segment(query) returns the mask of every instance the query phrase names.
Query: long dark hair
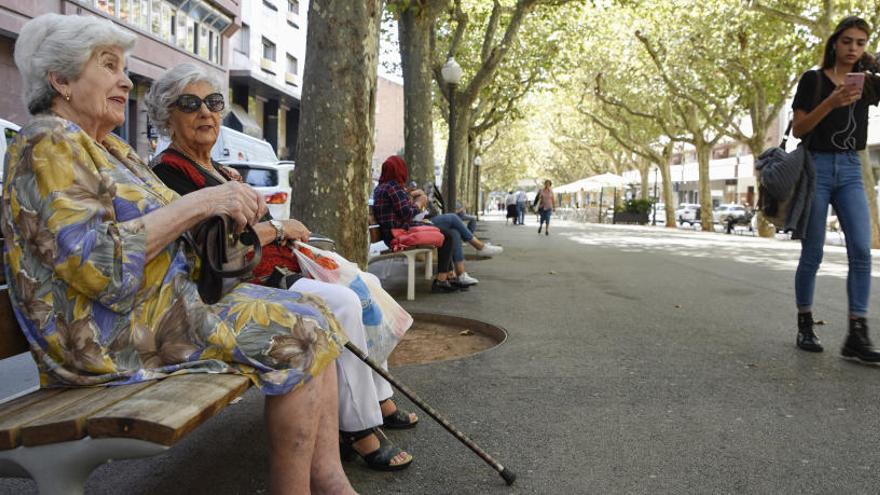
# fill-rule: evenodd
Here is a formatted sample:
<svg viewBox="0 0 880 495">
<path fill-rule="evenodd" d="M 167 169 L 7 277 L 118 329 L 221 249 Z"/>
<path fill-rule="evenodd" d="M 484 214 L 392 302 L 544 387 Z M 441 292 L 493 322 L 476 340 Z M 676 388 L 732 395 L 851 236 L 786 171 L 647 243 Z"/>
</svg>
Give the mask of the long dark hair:
<svg viewBox="0 0 880 495">
<path fill-rule="evenodd" d="M 844 31 L 848 29 L 853 28 L 863 31 L 870 39 L 871 33 L 871 26 L 863 19 L 856 16 L 848 16 L 840 21 L 832 34 L 826 42 L 823 55 L 822 66 L 823 69 L 832 69 L 836 63 L 836 52 L 834 46 Z M 877 60 L 870 54 L 866 50 L 862 57 L 857 61 L 853 68 L 853 72 L 859 72 L 870 71 L 869 79 L 877 79 Z M 863 95 L 873 100 L 875 84 L 864 84 Z"/>
<path fill-rule="evenodd" d="M 831 35 L 826 42 L 823 55 L 822 66 L 823 69 L 830 69 L 834 67 L 836 63 L 836 54 L 834 46 L 844 31 L 851 28 L 855 28 L 864 32 L 869 38 L 871 35 L 871 26 L 863 19 L 856 16 L 848 16 L 840 21 Z M 874 58 L 866 51 L 861 58 L 856 64 L 853 70 L 855 72 L 861 72 L 874 65 Z"/>
</svg>

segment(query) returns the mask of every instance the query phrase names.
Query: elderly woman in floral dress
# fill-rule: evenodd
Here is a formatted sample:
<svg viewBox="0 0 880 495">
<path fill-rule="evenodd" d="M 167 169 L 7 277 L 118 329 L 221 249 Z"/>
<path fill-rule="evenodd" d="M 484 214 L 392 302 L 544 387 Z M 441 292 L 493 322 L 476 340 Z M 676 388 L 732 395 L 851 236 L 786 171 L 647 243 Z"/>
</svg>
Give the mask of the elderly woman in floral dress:
<svg viewBox="0 0 880 495">
<path fill-rule="evenodd" d="M 179 238 L 202 220 L 218 215 L 229 216 L 239 228 L 256 222 L 266 211 L 265 203 L 252 188 L 235 181 L 180 197 L 162 184 L 136 154 L 110 131 L 124 122 L 128 95 L 133 85 L 125 73 L 125 55 L 134 45 L 134 36 L 99 18 L 48 14 L 32 19 L 23 28 L 15 46 L 15 61 L 22 75 L 26 103 L 33 118 L 8 149 L 2 199 L 2 228 L 6 241 L 4 253 L 13 307 L 37 362 L 43 386 L 74 386 L 135 383 L 179 373 L 202 372 L 240 373 L 249 377 L 266 397 L 265 415 L 270 439 L 271 490 L 276 493 L 354 493 L 340 464 L 337 441 L 335 360 L 346 340 L 336 320 L 320 298 L 245 284 L 237 286 L 216 305 L 203 304 L 191 277 L 193 255 Z"/>
</svg>

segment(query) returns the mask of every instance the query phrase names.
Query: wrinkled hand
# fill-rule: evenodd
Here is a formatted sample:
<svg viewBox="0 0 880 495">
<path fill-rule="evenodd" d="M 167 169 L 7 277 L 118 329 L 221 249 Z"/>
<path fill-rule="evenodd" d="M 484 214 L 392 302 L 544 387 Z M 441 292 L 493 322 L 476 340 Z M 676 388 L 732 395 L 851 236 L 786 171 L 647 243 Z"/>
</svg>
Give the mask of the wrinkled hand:
<svg viewBox="0 0 880 495">
<path fill-rule="evenodd" d="M 285 240 L 298 241 L 306 243 L 309 241 L 310 231 L 300 221 L 293 219 L 281 221 L 283 225 Z"/>
<path fill-rule="evenodd" d="M 428 199 L 426 195 L 421 195 L 414 198 L 413 199 L 414 204 L 421 209 L 425 209 L 427 206 Z"/>
<path fill-rule="evenodd" d="M 857 101 L 861 98 L 861 91 L 854 87 L 846 85 L 839 85 L 835 89 L 827 99 L 830 101 L 834 108 L 844 107 L 848 106 Z"/>
<path fill-rule="evenodd" d="M 231 181 L 219 186 L 201 189 L 206 192 L 210 215 L 225 215 L 234 221 L 236 225 L 236 232 L 240 233 L 247 224 L 255 225 L 268 210 L 264 197 L 248 185 L 235 181 Z"/>
</svg>

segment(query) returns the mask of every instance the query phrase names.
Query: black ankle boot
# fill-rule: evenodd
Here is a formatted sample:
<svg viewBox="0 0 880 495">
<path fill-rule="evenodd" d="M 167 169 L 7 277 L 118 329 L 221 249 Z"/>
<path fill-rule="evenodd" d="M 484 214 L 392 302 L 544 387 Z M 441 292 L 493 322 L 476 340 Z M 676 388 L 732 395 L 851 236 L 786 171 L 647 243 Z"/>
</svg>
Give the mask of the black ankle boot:
<svg viewBox="0 0 880 495">
<path fill-rule="evenodd" d="M 798 331 L 796 341 L 797 347 L 808 352 L 822 352 L 824 349 L 819 339 L 814 331 L 814 322 L 810 311 L 805 313 L 798 313 Z"/>
<path fill-rule="evenodd" d="M 872 344 L 868 335 L 868 326 L 865 318 L 851 318 L 849 321 L 849 331 L 847 338 L 841 351 L 841 355 L 845 358 L 855 359 L 867 363 L 880 363 L 880 354 L 874 349 Z"/>
</svg>

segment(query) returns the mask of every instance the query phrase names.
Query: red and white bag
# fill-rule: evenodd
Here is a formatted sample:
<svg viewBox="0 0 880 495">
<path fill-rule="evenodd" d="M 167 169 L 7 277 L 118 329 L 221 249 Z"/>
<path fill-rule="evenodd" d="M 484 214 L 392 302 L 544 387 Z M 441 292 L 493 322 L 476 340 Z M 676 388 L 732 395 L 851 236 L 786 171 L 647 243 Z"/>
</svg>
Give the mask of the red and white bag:
<svg viewBox="0 0 880 495">
<path fill-rule="evenodd" d="M 443 233 L 437 227 L 428 225 L 422 226 L 413 226 L 406 230 L 402 229 L 391 229 L 392 237 L 390 248 L 394 251 L 398 251 L 414 247 L 433 246 L 438 248 L 442 246 L 444 239 Z"/>
</svg>

